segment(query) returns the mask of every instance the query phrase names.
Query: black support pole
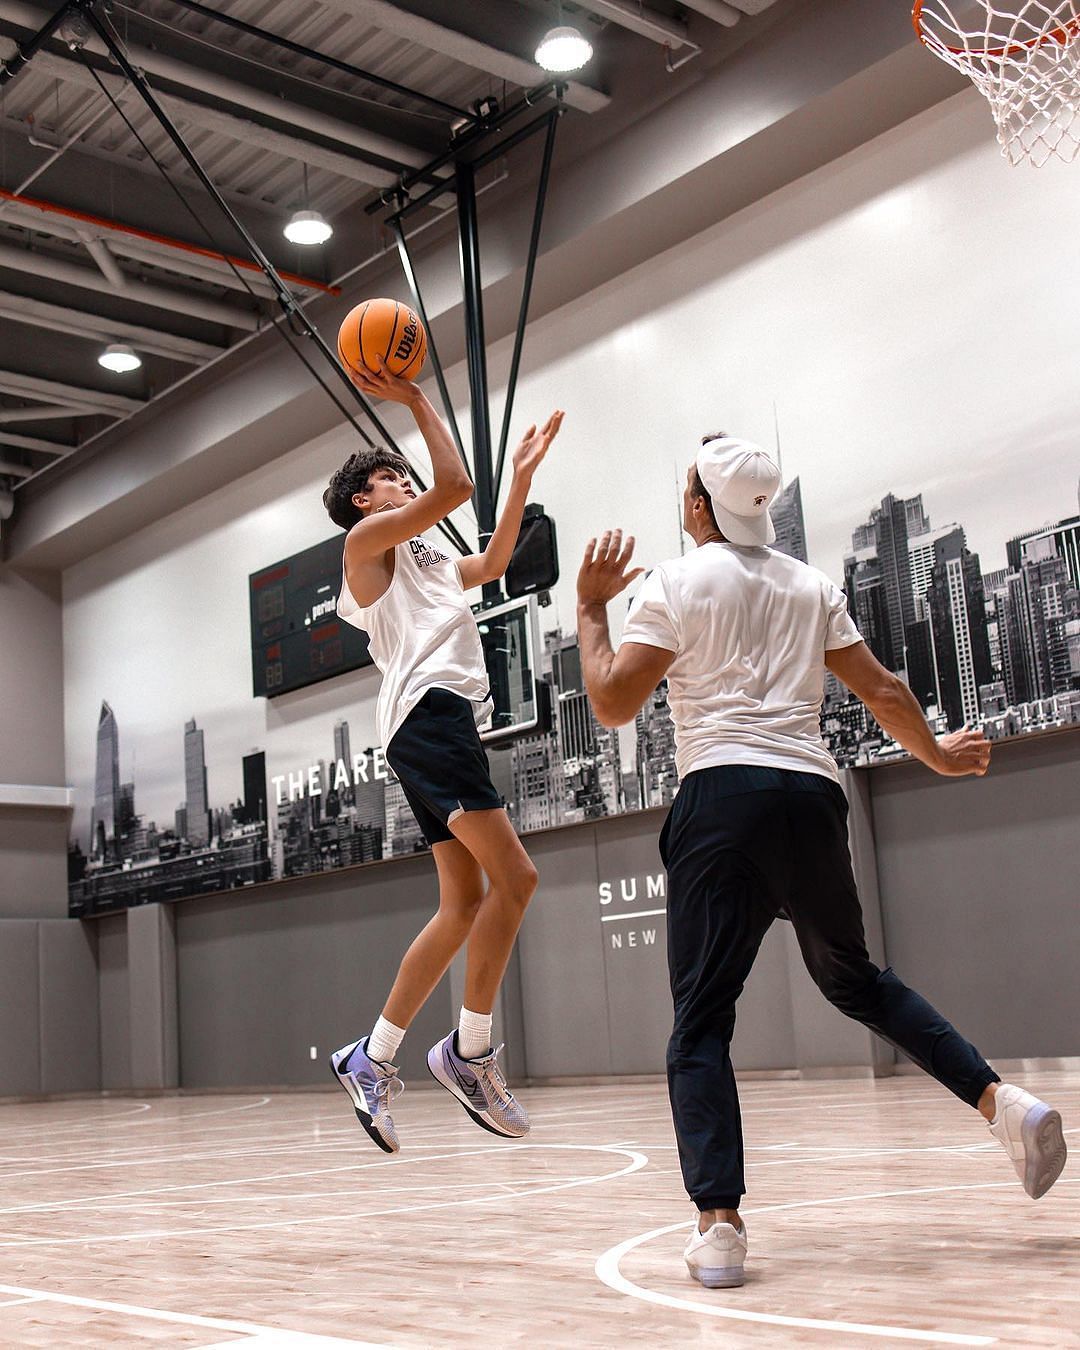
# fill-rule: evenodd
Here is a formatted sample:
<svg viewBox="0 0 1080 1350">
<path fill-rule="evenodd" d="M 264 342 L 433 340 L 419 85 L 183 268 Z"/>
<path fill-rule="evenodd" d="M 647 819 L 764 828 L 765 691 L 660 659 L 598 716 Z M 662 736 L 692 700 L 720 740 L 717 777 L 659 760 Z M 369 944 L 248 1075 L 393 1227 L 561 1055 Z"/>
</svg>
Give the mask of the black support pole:
<svg viewBox="0 0 1080 1350">
<path fill-rule="evenodd" d="M 497 500 L 501 484 L 514 400 L 526 327 L 552 159 L 557 125 L 561 114 L 561 108 L 549 113 L 535 207 L 511 364 L 507 384 L 497 463 L 494 478 L 493 496 Z"/>
<path fill-rule="evenodd" d="M 393 436 L 345 372 L 336 356 L 254 239 L 238 219 L 161 107 L 142 75 L 132 64 L 106 24 L 99 19 L 93 8 L 94 0 L 77 0 L 74 7 L 83 12 L 125 75 L 136 89 L 155 118 L 264 272 L 273 287 L 287 322 L 295 317 L 308 337 L 313 341 L 338 377 L 361 407 L 386 444 L 400 454 Z M 465 540 L 451 523 L 446 521 L 446 531 L 464 554 L 469 551 Z M 417 486 L 423 490 L 423 483 L 416 474 Z"/>
<path fill-rule="evenodd" d="M 435 345 L 434 338 L 403 229 L 399 220 L 395 218 L 391 223 L 396 236 L 399 258 L 419 315 L 427 335 L 428 353 L 435 375 L 447 421 L 462 461 L 468 468 L 468 463 L 452 403 L 445 380 L 444 370 Z"/>
<path fill-rule="evenodd" d="M 15 51 L 11 57 L 0 64 L 0 86 L 4 85 L 18 74 L 44 44 L 54 36 L 55 32 L 66 16 L 75 6 L 69 2 L 56 12 L 37 33 L 26 42 L 21 44 L 15 44 Z"/>
<path fill-rule="evenodd" d="M 455 165 L 467 364 L 469 381 L 476 513 L 479 537 L 479 551 L 483 551 L 495 528 L 495 505 L 492 472 L 491 441 L 475 180 L 472 163 L 458 161 Z M 502 596 L 497 582 L 484 584 L 483 593 L 484 603 L 496 603 Z"/>
</svg>

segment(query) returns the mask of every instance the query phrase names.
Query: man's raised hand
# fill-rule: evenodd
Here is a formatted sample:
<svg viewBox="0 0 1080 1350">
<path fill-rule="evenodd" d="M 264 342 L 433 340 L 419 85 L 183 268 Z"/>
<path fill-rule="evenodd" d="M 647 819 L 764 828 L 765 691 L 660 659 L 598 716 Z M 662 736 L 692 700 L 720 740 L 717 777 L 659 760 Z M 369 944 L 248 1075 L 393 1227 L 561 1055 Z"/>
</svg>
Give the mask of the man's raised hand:
<svg viewBox="0 0 1080 1350">
<path fill-rule="evenodd" d="M 627 571 L 633 555 L 634 536 L 627 536 L 624 544 L 622 530 L 605 531 L 598 541 L 594 538 L 589 540 L 577 580 L 578 600 L 580 604 L 606 604 L 634 581 L 645 570 L 640 567 Z"/>
</svg>

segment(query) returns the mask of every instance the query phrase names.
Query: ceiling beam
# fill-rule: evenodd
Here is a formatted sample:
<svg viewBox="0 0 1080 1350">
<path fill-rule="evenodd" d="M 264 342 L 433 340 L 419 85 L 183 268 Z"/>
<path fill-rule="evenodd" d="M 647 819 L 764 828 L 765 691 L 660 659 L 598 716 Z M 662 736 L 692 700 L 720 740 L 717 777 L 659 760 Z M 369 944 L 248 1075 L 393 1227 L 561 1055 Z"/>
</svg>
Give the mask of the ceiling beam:
<svg viewBox="0 0 1080 1350">
<path fill-rule="evenodd" d="M 7 370 L 0 370 L 0 392 L 26 398 L 39 398 L 51 405 L 59 401 L 68 401 L 104 413 L 119 415 L 137 411 L 145 405 L 145 401 L 127 396 L 89 388 L 79 387 Z"/>
<path fill-rule="evenodd" d="M 10 424 L 29 421 L 58 420 L 76 416 L 97 415 L 99 410 L 82 405 L 66 405 L 45 405 L 27 408 L 0 408 L 0 424 Z"/>
<path fill-rule="evenodd" d="M 674 50 L 693 43 L 688 39 L 686 22 L 669 18 L 633 0 L 574 0 L 580 7 L 661 45 Z"/>
<path fill-rule="evenodd" d="M 36 471 L 31 468 L 0 459 L 0 476 L 6 476 L 26 478 L 32 477 Z"/>
<path fill-rule="evenodd" d="M 325 7 L 356 19 L 468 66 L 528 88 L 549 79 L 550 75 L 533 62 L 485 43 L 408 11 L 404 6 L 384 0 L 321 0 Z M 609 95 L 572 79 L 568 82 L 565 100 L 569 106 L 591 113 L 603 109 L 610 101 Z"/>
<path fill-rule="evenodd" d="M 272 297 L 276 295 L 260 266 L 251 260 L 194 244 L 182 239 L 146 230 L 112 219 L 77 210 L 54 202 L 12 193 L 0 187 L 0 223 L 6 221 L 48 234 L 77 241 L 88 246 L 87 235 L 106 244 L 110 253 L 150 262 L 181 274 L 201 277 L 240 290 L 251 288 Z M 336 288 L 314 279 L 281 268 L 279 275 L 292 289 L 337 294 Z"/>
<path fill-rule="evenodd" d="M 294 161 L 323 169 L 340 177 L 378 188 L 393 187 L 399 177 L 390 171 L 368 164 L 352 155 L 272 129 L 230 112 L 208 107 L 176 95 L 155 90 L 158 101 L 176 123 L 186 126 L 197 126 L 226 136 L 242 144 L 251 145 Z M 97 90 L 98 86 L 91 72 L 80 63 L 46 52 L 39 52 L 34 58 L 34 68 L 66 82 Z M 98 72 L 99 78 L 115 97 L 130 91 L 121 78 L 106 72 Z M 7 56 L 14 45 L 8 40 L 0 38 L 0 47 Z M 289 114 L 292 106 L 282 103 L 278 109 L 279 119 Z M 0 19 L 9 6 L 6 0 L 0 7 Z"/>
<path fill-rule="evenodd" d="M 119 269 L 114 255 L 155 266 L 181 277 L 207 282 L 229 289 L 273 299 L 276 293 L 260 268 L 250 272 L 245 269 L 238 276 L 226 262 L 102 229 L 96 232 L 88 227 L 75 225 L 51 213 L 3 200 L 0 189 L 0 222 L 56 238 L 69 240 L 85 247 L 103 274 L 111 281 L 106 266 L 114 266 L 120 277 L 113 282 L 116 292 L 126 291 L 129 278 Z"/>
<path fill-rule="evenodd" d="M 198 365 L 219 355 L 226 349 L 215 344 L 206 343 L 82 311 L 0 291 L 0 319 L 20 323 L 105 343 L 116 342 L 125 343 L 146 354 L 162 356 L 188 364 Z"/>
<path fill-rule="evenodd" d="M 125 49 L 131 62 L 142 71 L 185 88 L 196 89 L 212 97 L 289 124 L 364 153 L 410 167 L 421 167 L 430 157 L 426 151 L 364 127 L 283 99 L 277 95 L 174 58 L 160 51 L 129 44 Z M 48 12 L 16 0 L 0 0 L 0 17 L 36 32 L 48 18 Z M 109 55 L 99 37 L 90 37 L 85 48 L 99 55 Z"/>
<path fill-rule="evenodd" d="M 699 13 L 717 23 L 727 27 L 734 27 L 743 17 L 744 10 L 726 2 L 726 0 L 681 0 L 682 5 Z M 762 8 L 768 7 L 774 0 L 766 0 Z"/>
<path fill-rule="evenodd" d="M 65 456 L 78 447 L 7 432 L 0 429 L 0 444 L 5 444 L 14 448 L 24 449 L 60 457 Z"/>
<path fill-rule="evenodd" d="M 260 329 L 261 321 L 257 314 L 230 306 L 213 299 L 129 279 L 121 292 L 94 269 L 39 253 L 0 244 L 0 268 L 7 268 L 23 274 L 29 273 L 84 289 L 94 291 L 166 311 L 182 313 L 217 324 L 252 331 Z"/>
</svg>

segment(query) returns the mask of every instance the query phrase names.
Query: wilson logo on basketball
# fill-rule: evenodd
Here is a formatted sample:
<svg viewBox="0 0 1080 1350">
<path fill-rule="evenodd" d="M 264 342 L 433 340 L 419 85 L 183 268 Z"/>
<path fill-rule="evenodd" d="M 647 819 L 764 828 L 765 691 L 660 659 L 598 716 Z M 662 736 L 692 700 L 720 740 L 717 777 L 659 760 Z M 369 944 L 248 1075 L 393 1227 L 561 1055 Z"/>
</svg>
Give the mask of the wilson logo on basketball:
<svg viewBox="0 0 1080 1350">
<path fill-rule="evenodd" d="M 414 314 L 410 311 L 400 339 L 394 351 L 394 358 L 398 360 L 404 360 L 410 356 L 415 345 L 419 334 L 419 323 Z"/>
</svg>

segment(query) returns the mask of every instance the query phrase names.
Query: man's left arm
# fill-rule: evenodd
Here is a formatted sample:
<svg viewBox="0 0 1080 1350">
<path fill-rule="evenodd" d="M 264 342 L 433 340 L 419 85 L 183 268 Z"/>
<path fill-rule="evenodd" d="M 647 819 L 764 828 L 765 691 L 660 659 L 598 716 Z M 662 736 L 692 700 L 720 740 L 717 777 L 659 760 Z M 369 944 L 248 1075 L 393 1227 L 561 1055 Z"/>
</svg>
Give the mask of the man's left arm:
<svg viewBox="0 0 1080 1350">
<path fill-rule="evenodd" d="M 505 573 L 512 557 L 519 533 L 523 514 L 535 472 L 545 456 L 562 423 L 563 411 L 555 411 L 542 428 L 529 427 L 513 454 L 513 476 L 506 500 L 495 529 L 482 554 L 462 556 L 457 562 L 463 588 L 467 589 L 500 579 Z"/>
<path fill-rule="evenodd" d="M 589 542 L 578 578 L 578 636 L 584 682 L 596 717 L 605 727 L 616 727 L 630 722 L 666 673 L 676 655 L 676 650 L 632 641 L 623 642 L 617 652 L 612 648 L 607 612 L 608 603 L 642 573 L 641 567 L 627 572 L 635 541 L 629 536 L 624 546 L 621 531 L 615 530 Z"/>
</svg>

